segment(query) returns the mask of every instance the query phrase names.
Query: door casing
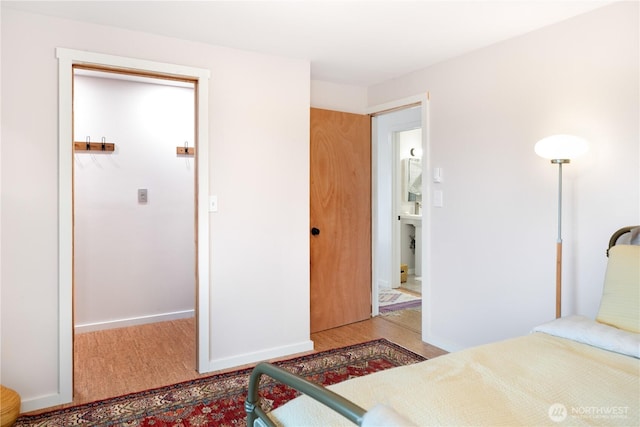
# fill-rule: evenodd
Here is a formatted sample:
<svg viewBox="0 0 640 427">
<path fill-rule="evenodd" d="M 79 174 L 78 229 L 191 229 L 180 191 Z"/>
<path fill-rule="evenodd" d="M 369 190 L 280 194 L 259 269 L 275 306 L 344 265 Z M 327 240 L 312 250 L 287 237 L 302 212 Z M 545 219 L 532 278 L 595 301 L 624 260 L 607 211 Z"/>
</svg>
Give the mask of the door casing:
<svg viewBox="0 0 640 427">
<path fill-rule="evenodd" d="M 46 404 L 50 406 L 71 402 L 73 398 L 73 149 L 73 96 L 73 66 L 77 64 L 131 73 L 188 79 L 196 82 L 196 121 L 195 138 L 197 151 L 195 192 L 196 198 L 196 283 L 197 363 L 198 371 L 202 373 L 210 370 L 209 363 L 209 225 L 208 194 L 209 190 L 208 143 L 208 83 L 210 76 L 210 70 L 171 64 L 62 48 L 57 48 L 59 98 L 58 103 L 59 119 L 58 148 L 58 231 L 59 237 L 58 277 L 59 291 L 58 298 L 59 320 L 58 348 L 59 376 L 58 393 L 52 396 Z"/>
</svg>

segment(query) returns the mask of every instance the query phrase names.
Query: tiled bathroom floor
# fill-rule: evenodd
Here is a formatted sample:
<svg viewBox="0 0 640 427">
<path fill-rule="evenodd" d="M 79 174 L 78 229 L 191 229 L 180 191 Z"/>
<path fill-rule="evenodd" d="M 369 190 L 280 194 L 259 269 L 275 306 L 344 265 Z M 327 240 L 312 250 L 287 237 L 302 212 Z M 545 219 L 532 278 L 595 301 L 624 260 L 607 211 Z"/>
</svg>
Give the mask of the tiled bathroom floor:
<svg viewBox="0 0 640 427">
<path fill-rule="evenodd" d="M 400 288 L 414 293 L 421 294 L 422 282 L 420 277 L 416 278 L 416 276 L 414 275 L 408 275 L 407 280 L 406 282 L 402 283 L 401 284 Z"/>
</svg>

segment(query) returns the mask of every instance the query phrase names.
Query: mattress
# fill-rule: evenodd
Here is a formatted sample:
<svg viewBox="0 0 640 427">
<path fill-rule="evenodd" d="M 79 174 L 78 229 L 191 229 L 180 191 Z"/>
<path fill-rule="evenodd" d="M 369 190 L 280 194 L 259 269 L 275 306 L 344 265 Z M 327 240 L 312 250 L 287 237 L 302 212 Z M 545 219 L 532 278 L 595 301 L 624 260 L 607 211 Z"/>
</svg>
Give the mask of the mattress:
<svg viewBox="0 0 640 427">
<path fill-rule="evenodd" d="M 381 404 L 391 408 L 415 425 L 484 425 L 497 426 L 584 425 L 613 426 L 640 425 L 639 405 L 640 399 L 639 358 L 543 332 L 535 332 L 528 335 L 457 352 L 412 365 L 400 367 L 353 379 L 328 387 L 339 394 L 368 410 Z M 300 396 L 268 414 L 276 424 L 284 426 L 350 426 L 349 421 L 306 396 Z M 637 334 L 632 334 L 631 347 L 637 346 Z"/>
</svg>

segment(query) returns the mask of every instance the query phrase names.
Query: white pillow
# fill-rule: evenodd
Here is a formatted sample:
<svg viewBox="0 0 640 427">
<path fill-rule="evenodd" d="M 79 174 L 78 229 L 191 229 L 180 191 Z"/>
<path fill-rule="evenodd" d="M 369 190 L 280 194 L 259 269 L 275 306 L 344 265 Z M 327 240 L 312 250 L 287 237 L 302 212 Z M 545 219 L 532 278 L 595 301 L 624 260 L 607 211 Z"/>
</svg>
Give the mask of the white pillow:
<svg viewBox="0 0 640 427">
<path fill-rule="evenodd" d="M 596 321 L 632 332 L 640 333 L 640 246 L 630 245 L 616 245 L 609 249 L 609 259 L 606 272 L 603 293 L 599 310 Z"/>
<path fill-rule="evenodd" d="M 587 318 L 583 316 L 574 315 L 557 319 L 534 328 L 532 332 L 541 332 L 593 346 L 618 353 L 640 358 L 640 334 L 629 332 L 606 325 Z"/>
</svg>

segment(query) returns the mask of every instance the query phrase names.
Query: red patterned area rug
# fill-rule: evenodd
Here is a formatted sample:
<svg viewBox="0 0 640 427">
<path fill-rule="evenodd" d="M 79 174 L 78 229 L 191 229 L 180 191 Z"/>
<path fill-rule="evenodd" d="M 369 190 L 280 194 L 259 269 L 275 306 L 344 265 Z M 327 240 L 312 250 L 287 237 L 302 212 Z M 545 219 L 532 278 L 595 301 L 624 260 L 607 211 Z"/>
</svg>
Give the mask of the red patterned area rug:
<svg viewBox="0 0 640 427">
<path fill-rule="evenodd" d="M 146 391 L 31 416 L 24 415 L 19 418 L 14 427 L 67 427 L 71 426 L 164 427 L 238 426 L 246 424 L 246 415 L 244 407 L 251 368 L 247 368 Z M 322 385 L 330 385 L 352 378 L 395 367 L 423 361 L 425 358 L 386 340 L 380 339 L 374 341 L 326 351 L 278 362 L 274 364 Z M 285 403 L 298 395 L 296 391 L 263 375 L 260 384 L 261 405 L 267 412 Z"/>
</svg>

